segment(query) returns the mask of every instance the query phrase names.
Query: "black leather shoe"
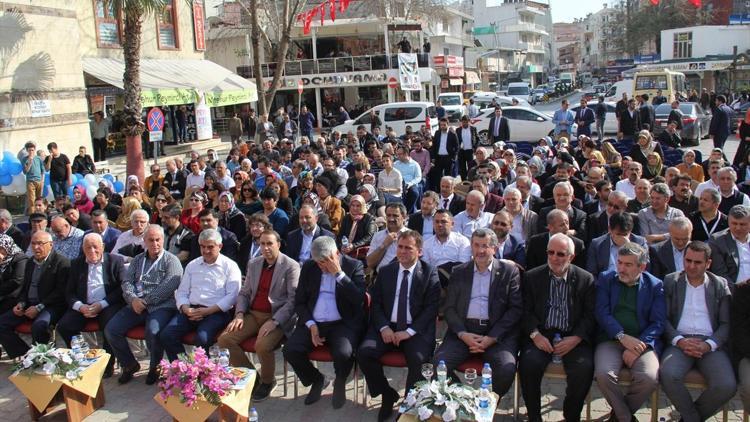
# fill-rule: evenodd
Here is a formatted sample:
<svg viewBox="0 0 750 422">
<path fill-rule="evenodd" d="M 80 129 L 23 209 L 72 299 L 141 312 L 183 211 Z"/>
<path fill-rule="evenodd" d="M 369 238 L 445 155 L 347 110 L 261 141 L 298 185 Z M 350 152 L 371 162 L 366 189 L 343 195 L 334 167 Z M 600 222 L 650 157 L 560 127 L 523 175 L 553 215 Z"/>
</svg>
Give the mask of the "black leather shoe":
<svg viewBox="0 0 750 422">
<path fill-rule="evenodd" d="M 391 388 L 382 394 L 382 402 L 381 407 L 378 414 L 378 422 L 383 422 L 388 420 L 392 416 L 393 412 L 393 407 L 396 402 L 400 396 L 396 391 Z"/>
<path fill-rule="evenodd" d="M 331 382 L 323 376 L 320 377 L 322 378 L 312 384 L 310 391 L 307 395 L 304 401 L 305 405 L 310 405 L 316 402 L 320 399 L 322 392 Z"/>
<path fill-rule="evenodd" d="M 276 387 L 277 385 L 275 380 L 271 383 L 267 384 L 263 383 L 259 383 L 252 393 L 252 400 L 255 402 L 261 402 L 267 399 Z"/>
<path fill-rule="evenodd" d="M 140 366 L 137 362 L 129 367 L 123 367 L 121 370 L 121 374 L 118 380 L 118 384 L 124 384 L 128 382 L 133 378 L 134 374 L 140 370 Z"/>
<path fill-rule="evenodd" d="M 156 383 L 158 381 L 159 375 L 157 368 L 150 368 L 146 377 L 145 382 L 146 385 L 152 385 Z"/>
<path fill-rule="evenodd" d="M 107 365 L 103 374 L 103 378 L 111 378 L 114 372 L 115 358 L 111 357 Z"/>
<path fill-rule="evenodd" d="M 332 399 L 332 405 L 334 409 L 339 409 L 345 404 L 346 400 L 346 378 L 341 379 L 337 378 L 334 382 L 334 387 Z"/>
</svg>

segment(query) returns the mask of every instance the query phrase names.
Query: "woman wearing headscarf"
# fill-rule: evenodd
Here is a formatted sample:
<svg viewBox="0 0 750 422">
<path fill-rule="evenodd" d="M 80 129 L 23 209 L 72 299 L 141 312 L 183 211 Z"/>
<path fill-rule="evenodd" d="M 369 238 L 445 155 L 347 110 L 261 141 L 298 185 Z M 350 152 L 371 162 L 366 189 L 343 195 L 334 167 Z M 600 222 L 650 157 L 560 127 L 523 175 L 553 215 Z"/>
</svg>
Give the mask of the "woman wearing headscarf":
<svg viewBox="0 0 750 422">
<path fill-rule="evenodd" d="M 633 145 L 629 154 L 632 159 L 640 163 L 643 166 L 645 174 L 645 169 L 648 165 L 648 154 L 655 151 L 663 161 L 664 155 L 661 145 L 657 142 L 653 140 L 651 133 L 647 130 L 641 130 L 638 135 L 637 144 Z"/>
<path fill-rule="evenodd" d="M 230 192 L 226 191 L 219 195 L 219 226 L 224 228 L 234 233 L 238 239 L 244 238 L 247 233 L 247 223 L 244 215 L 235 205 L 234 197 Z"/>
<path fill-rule="evenodd" d="M 297 185 L 291 189 L 290 193 L 290 197 L 296 210 L 298 211 L 302 204 L 303 198 L 309 193 L 314 191 L 314 187 L 313 176 L 311 171 L 304 171 L 300 173 Z"/>
<path fill-rule="evenodd" d="M 25 269 L 29 258 L 23 252 L 15 243 L 11 237 L 4 234 L 0 234 L 0 314 L 4 313 L 14 307 L 17 303 L 18 295 L 22 287 L 25 275 Z"/>
<path fill-rule="evenodd" d="M 133 211 L 137 209 L 141 209 L 141 201 L 134 197 L 131 196 L 123 198 L 123 204 L 119 215 L 115 223 L 115 227 L 123 232 L 127 231 L 132 229 L 131 219 L 131 215 Z"/>
<path fill-rule="evenodd" d="M 750 107 L 746 113 L 745 118 L 739 122 L 737 133 L 739 141 L 739 145 L 733 161 L 733 165 L 736 169 L 744 161 L 750 150 Z"/>
<path fill-rule="evenodd" d="M 337 177 L 335 173 L 325 171 L 315 179 L 315 190 L 318 195 L 320 201 L 320 205 L 322 209 L 329 218 L 331 226 L 331 230 L 334 234 L 339 235 L 341 220 L 343 219 L 344 213 L 340 200 L 332 195 L 337 189 L 336 183 Z"/>
<path fill-rule="evenodd" d="M 191 230 L 194 234 L 199 234 L 201 231 L 200 219 L 198 215 L 204 208 L 208 200 L 206 194 L 201 191 L 194 191 L 189 198 L 189 207 L 184 209 L 180 217 L 181 224 Z"/>
<path fill-rule="evenodd" d="M 80 185 L 75 187 L 73 191 L 74 201 L 74 207 L 81 213 L 86 214 L 90 214 L 94 207 L 94 204 L 88 196 L 84 187 Z"/>
<path fill-rule="evenodd" d="M 337 237 L 337 242 L 343 253 L 348 254 L 355 252 L 359 247 L 369 246 L 373 236 L 377 230 L 375 219 L 371 214 L 367 213 L 367 204 L 364 198 L 360 195 L 355 195 L 350 198 L 349 211 L 342 220 L 340 233 Z M 346 236 L 347 242 L 342 242 Z M 347 243 L 347 246 L 342 245 Z"/>
<path fill-rule="evenodd" d="M 664 176 L 666 170 L 658 153 L 657 154 L 655 151 L 648 154 L 647 159 L 647 166 L 643 166 L 643 171 L 642 178 L 652 181 L 651 180 L 658 176 Z"/>
</svg>

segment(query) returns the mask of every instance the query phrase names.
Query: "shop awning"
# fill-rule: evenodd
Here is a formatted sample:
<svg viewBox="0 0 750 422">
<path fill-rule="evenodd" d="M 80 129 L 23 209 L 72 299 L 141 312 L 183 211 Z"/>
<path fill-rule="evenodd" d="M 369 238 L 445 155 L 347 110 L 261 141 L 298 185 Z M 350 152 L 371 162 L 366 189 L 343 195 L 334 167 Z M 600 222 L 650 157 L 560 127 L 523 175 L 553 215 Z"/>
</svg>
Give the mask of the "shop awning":
<svg viewBox="0 0 750 422">
<path fill-rule="evenodd" d="M 141 95 L 143 107 L 196 103 L 200 102 L 201 97 L 205 95 L 205 103 L 211 107 L 253 102 L 257 100 L 257 90 L 255 84 L 213 62 L 206 60 L 178 60 L 142 59 L 140 63 Z M 84 72 L 108 84 L 123 89 L 124 62 L 118 59 L 106 58 L 82 58 Z"/>
<path fill-rule="evenodd" d="M 481 83 L 481 81 L 477 73 L 473 71 L 465 71 L 466 83 L 469 84 L 476 84 Z"/>
</svg>

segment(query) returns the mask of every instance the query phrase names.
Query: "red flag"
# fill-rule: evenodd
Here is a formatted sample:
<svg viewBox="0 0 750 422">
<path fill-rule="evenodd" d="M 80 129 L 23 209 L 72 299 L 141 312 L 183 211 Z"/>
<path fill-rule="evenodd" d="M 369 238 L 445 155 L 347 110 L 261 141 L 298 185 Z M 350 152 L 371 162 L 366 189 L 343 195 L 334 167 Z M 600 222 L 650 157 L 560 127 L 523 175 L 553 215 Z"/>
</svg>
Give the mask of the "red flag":
<svg viewBox="0 0 750 422">
<path fill-rule="evenodd" d="M 659 0 L 650 0 L 650 3 L 654 6 L 658 5 L 659 4 Z"/>
<path fill-rule="evenodd" d="M 425 125 L 429 132 L 430 128 L 431 130 L 431 125 L 430 118 L 429 114 L 426 115 Z"/>
<path fill-rule="evenodd" d="M 702 1 L 700 0 L 689 0 L 689 1 L 693 6 L 697 8 L 701 8 L 702 6 Z"/>
<path fill-rule="evenodd" d="M 348 8 L 350 1 L 351 0 L 339 0 L 340 2 L 340 11 L 343 12 Z"/>
<path fill-rule="evenodd" d="M 312 25 L 312 19 L 314 18 L 316 13 L 318 9 L 316 8 L 305 13 L 305 17 L 303 29 L 303 34 L 306 35 L 310 33 L 311 23 Z"/>
<path fill-rule="evenodd" d="M 323 26 L 324 24 L 324 22 L 326 7 L 325 3 L 323 3 L 319 6 L 320 12 L 320 25 Z"/>
<path fill-rule="evenodd" d="M 335 22 L 336 16 L 336 0 L 329 0 L 330 6 L 330 16 L 331 20 Z"/>
</svg>

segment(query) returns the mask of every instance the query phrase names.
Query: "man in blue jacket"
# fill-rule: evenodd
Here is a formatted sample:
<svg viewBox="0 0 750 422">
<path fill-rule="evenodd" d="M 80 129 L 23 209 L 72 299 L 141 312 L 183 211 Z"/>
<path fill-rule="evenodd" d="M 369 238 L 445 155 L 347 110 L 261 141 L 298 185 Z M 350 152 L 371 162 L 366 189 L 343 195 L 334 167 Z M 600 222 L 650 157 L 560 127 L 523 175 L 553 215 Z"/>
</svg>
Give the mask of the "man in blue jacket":
<svg viewBox="0 0 750 422">
<path fill-rule="evenodd" d="M 301 136 L 306 136 L 312 142 L 314 141 L 313 134 L 313 130 L 315 123 L 315 118 L 313 114 L 309 112 L 307 106 L 302 106 L 301 111 L 299 115 L 299 123 L 298 125 L 300 130 Z"/>
<path fill-rule="evenodd" d="M 726 105 L 726 97 L 722 95 L 718 95 L 715 100 L 716 108 L 710 123 L 709 135 L 713 140 L 714 148 L 719 148 L 723 149 L 726 140 L 731 132 L 731 119 L 733 112 L 731 108 Z"/>
<path fill-rule="evenodd" d="M 618 251 L 617 270 L 604 272 L 598 277 L 595 316 L 600 328 L 599 343 L 595 352 L 595 378 L 600 390 L 612 409 L 612 413 L 618 421 L 630 421 L 635 413 L 658 386 L 659 356 L 662 346 L 661 337 L 664 331 L 666 318 L 666 306 L 662 281 L 645 271 L 648 260 L 647 250 L 634 243 L 628 241 Z M 624 364 L 630 369 L 632 380 L 624 395 L 619 383 L 619 376 Z"/>
</svg>

